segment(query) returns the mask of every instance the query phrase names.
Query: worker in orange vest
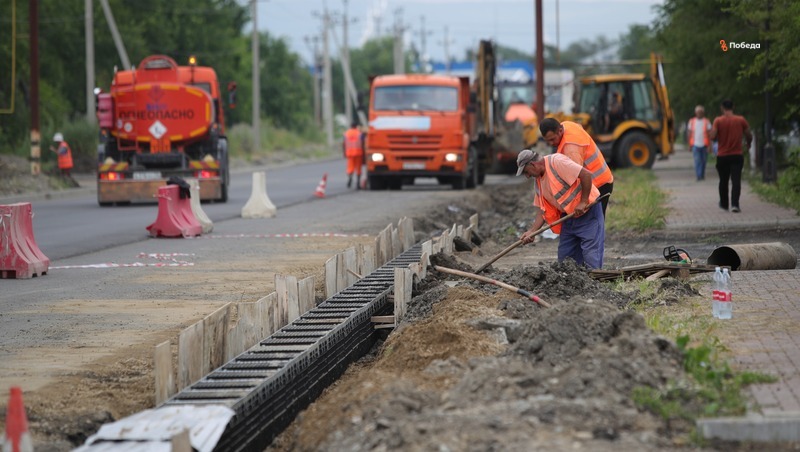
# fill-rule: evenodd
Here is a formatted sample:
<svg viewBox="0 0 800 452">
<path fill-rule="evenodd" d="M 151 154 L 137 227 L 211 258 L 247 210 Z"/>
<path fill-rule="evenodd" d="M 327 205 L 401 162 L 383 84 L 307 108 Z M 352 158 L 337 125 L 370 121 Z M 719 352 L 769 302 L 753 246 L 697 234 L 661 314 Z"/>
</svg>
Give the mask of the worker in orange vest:
<svg viewBox="0 0 800 452">
<path fill-rule="evenodd" d="M 712 126 L 711 122 L 705 117 L 704 107 L 698 104 L 695 108 L 695 116 L 688 121 L 687 132 L 688 143 L 693 154 L 696 177 L 697 182 L 705 179 L 704 178 L 709 147 L 711 143 L 709 136 Z"/>
<path fill-rule="evenodd" d="M 363 133 L 359 130 L 357 122 L 353 122 L 350 128 L 344 133 L 343 146 L 343 153 L 347 160 L 347 171 L 348 179 L 347 186 L 349 189 L 352 185 L 352 178 L 354 171 L 357 175 L 356 184 L 356 189 L 360 189 L 360 181 L 362 170 L 364 153 L 363 138 Z"/>
<path fill-rule="evenodd" d="M 592 177 L 592 182 L 599 191 L 600 195 L 611 194 L 613 190 L 614 177 L 604 157 L 598 147 L 589 134 L 585 131 L 581 125 L 570 121 L 559 122 L 553 118 L 546 118 L 541 123 L 539 127 L 543 138 L 549 145 L 557 148 L 557 153 L 565 155 L 575 162 L 588 170 Z M 609 197 L 605 197 L 601 201 L 603 215 L 605 216 Z"/>
<path fill-rule="evenodd" d="M 57 162 L 62 176 L 66 179 L 72 182 L 76 182 L 71 178 L 71 170 L 73 167 L 73 161 L 71 149 L 66 141 L 65 141 L 62 133 L 58 132 L 54 134 L 53 141 L 56 145 L 56 147 L 50 146 L 51 151 L 57 154 L 58 158 Z"/>
<path fill-rule="evenodd" d="M 534 206 L 538 207 L 536 216 L 530 229 L 522 235 L 521 240 L 525 243 L 531 243 L 535 240 L 534 232 L 541 228 L 545 222 L 552 224 L 566 214 L 575 214 L 572 218 L 552 227 L 553 232 L 559 233 L 558 256 L 559 262 L 569 257 L 578 264 L 593 269 L 602 268 L 604 249 L 604 216 L 600 204 L 589 205 L 600 196 L 599 191 L 592 182 L 592 175 L 588 170 L 562 154 L 551 154 L 543 157 L 538 153 L 527 149 L 519 152 L 517 162 L 518 167 L 517 176 L 523 174 L 528 178 L 535 178 L 535 191 Z"/>
</svg>

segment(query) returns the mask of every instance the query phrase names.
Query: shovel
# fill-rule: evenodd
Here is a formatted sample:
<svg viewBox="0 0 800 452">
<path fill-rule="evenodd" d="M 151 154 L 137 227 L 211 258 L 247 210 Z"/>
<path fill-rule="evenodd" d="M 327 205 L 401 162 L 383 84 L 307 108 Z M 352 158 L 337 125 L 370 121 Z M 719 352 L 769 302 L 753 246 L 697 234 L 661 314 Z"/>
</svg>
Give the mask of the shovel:
<svg viewBox="0 0 800 452">
<path fill-rule="evenodd" d="M 523 244 L 522 238 L 500 252 L 483 265 L 476 270 L 475 273 L 479 273 L 486 269 L 493 263 L 517 247 Z M 574 217 L 574 212 L 564 216 L 551 224 L 543 226 L 533 233 L 532 237 L 536 236 L 553 227 L 573 217 Z M 607 193 L 601 196 L 600 196 L 587 206 L 587 210 L 594 205 L 611 194 Z"/>
<path fill-rule="evenodd" d="M 463 271 L 434 265 L 433 267 L 436 271 L 474 279 L 486 283 L 495 285 L 521 295 L 535 302 L 544 307 L 551 308 L 550 304 L 541 299 L 537 296 L 525 290 L 500 281 L 483 276 Z"/>
</svg>

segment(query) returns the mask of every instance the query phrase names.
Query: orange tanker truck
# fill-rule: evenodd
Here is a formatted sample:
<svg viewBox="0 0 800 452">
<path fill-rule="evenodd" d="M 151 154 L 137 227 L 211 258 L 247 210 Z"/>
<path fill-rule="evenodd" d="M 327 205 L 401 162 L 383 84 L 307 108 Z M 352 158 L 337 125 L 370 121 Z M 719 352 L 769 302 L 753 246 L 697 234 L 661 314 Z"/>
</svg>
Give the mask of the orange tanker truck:
<svg viewBox="0 0 800 452">
<path fill-rule="evenodd" d="M 97 100 L 101 142 L 98 151 L 97 197 L 101 206 L 142 201 L 154 202 L 159 186 L 163 186 L 170 177 L 198 178 L 200 187 L 200 200 L 226 202 L 228 197 L 229 171 L 227 143 L 219 84 L 215 71 L 209 67 L 197 66 L 192 56 L 189 66 L 180 66 L 171 58 L 162 54 L 146 57 L 135 69 L 116 72 L 109 93 L 98 93 Z"/>
</svg>

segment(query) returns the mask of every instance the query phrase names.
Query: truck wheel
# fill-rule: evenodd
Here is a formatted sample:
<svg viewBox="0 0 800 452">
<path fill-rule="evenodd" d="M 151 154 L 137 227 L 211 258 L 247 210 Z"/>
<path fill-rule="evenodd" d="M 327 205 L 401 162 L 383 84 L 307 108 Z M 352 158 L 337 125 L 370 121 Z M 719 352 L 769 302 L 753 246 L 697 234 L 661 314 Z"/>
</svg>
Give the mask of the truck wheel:
<svg viewBox="0 0 800 452">
<path fill-rule="evenodd" d="M 368 183 L 370 190 L 386 190 L 386 181 L 384 178 L 377 176 L 368 176 Z"/>
<path fill-rule="evenodd" d="M 656 157 L 656 146 L 652 139 L 646 134 L 638 131 L 634 131 L 624 135 L 615 147 L 614 163 L 616 167 L 621 168 L 631 167 L 647 169 L 652 168 Z"/>
<path fill-rule="evenodd" d="M 479 165 L 478 160 L 477 151 L 474 147 L 470 147 L 468 155 L 468 170 L 465 184 L 467 189 L 474 189 L 479 183 Z"/>
<path fill-rule="evenodd" d="M 224 203 L 228 201 L 228 187 L 230 183 L 230 175 L 229 160 L 227 146 L 227 140 L 224 138 L 219 138 L 218 145 L 217 158 L 220 164 L 221 193 L 220 197 L 216 201 Z"/>
</svg>

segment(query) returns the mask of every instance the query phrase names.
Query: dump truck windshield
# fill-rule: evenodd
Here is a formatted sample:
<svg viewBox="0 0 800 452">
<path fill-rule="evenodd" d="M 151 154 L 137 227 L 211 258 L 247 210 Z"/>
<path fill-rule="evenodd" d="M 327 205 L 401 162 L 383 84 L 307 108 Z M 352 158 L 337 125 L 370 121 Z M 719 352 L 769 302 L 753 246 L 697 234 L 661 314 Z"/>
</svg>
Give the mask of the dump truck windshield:
<svg viewBox="0 0 800 452">
<path fill-rule="evenodd" d="M 456 87 L 412 85 L 414 86 L 389 86 L 375 88 L 373 110 L 422 110 L 445 111 L 458 111 L 458 93 Z"/>
</svg>

